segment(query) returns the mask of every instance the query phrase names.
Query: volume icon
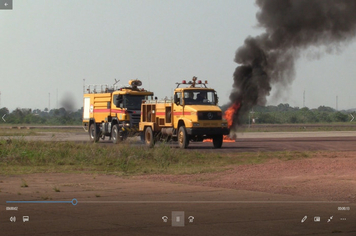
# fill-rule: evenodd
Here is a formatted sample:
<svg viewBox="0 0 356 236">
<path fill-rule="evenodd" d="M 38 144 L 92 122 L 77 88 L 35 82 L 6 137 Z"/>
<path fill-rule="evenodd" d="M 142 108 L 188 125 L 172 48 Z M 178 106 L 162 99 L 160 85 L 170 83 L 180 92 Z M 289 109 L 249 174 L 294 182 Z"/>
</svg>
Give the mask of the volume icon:
<svg viewBox="0 0 356 236">
<path fill-rule="evenodd" d="M 17 217 L 14 216 L 10 217 L 10 222 L 14 222 L 12 223 L 16 222 L 16 218 Z"/>
</svg>

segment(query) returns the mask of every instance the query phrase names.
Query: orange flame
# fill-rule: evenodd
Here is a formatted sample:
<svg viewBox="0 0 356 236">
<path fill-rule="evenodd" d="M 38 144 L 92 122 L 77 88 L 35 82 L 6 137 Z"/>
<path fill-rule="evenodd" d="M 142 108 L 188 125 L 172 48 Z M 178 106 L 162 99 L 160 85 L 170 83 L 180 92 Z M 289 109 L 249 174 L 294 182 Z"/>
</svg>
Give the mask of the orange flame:
<svg viewBox="0 0 356 236">
<path fill-rule="evenodd" d="M 227 120 L 228 124 L 228 128 L 230 128 L 233 124 L 233 120 L 234 116 L 238 111 L 240 107 L 240 103 L 238 102 L 237 102 L 233 104 L 225 111 L 224 116 L 224 118 Z M 224 135 L 223 138 L 223 142 L 235 142 L 235 139 L 231 139 L 228 135 Z M 203 142 L 211 142 L 214 140 L 210 139 L 204 139 Z"/>
<path fill-rule="evenodd" d="M 240 103 L 238 102 L 237 102 L 233 104 L 225 111 L 224 116 L 228 123 L 228 127 L 230 128 L 233 124 L 233 119 L 235 114 L 236 114 L 240 107 Z"/>
<path fill-rule="evenodd" d="M 228 135 L 224 135 L 223 138 L 223 142 L 235 142 L 235 140 L 230 138 Z M 211 139 L 204 139 L 203 142 L 213 142 L 213 140 Z"/>
</svg>

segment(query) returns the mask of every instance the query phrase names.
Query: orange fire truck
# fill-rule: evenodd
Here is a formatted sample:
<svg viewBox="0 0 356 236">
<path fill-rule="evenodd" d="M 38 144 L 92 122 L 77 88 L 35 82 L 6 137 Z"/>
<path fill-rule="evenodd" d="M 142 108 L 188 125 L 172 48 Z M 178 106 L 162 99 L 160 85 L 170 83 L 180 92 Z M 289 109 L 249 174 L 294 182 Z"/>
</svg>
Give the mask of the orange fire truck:
<svg viewBox="0 0 356 236">
<path fill-rule="evenodd" d="M 143 100 L 152 99 L 153 93 L 139 87 L 143 84 L 140 80 L 129 80 L 129 86 L 120 87 L 114 86 L 110 87 L 107 85 L 89 85 L 84 95 L 83 116 L 83 128 L 89 132 L 90 141 L 94 142 L 98 142 L 100 138 L 105 139 L 105 136 L 110 137 L 113 142 L 117 143 L 129 136 L 139 135 L 138 129 L 141 113 L 141 104 Z"/>
<path fill-rule="evenodd" d="M 202 141 L 205 139 L 213 139 L 213 146 L 216 148 L 221 148 L 223 141 L 223 135 L 229 134 L 228 123 L 222 119 L 222 112 L 218 105 L 218 97 L 215 90 L 207 87 L 207 81 L 203 82 L 195 77 L 191 81 L 187 82 L 183 79 L 182 83 L 177 83 L 177 87 L 174 91 L 174 99 L 170 100 L 166 99 L 161 101 L 153 100 L 146 100 L 142 102 L 141 109 L 141 120 L 139 124 L 139 129 L 144 135 L 145 142 L 148 146 L 153 147 L 156 141 L 163 139 L 168 140 L 178 141 L 180 148 L 187 148 L 190 141 Z"/>
</svg>

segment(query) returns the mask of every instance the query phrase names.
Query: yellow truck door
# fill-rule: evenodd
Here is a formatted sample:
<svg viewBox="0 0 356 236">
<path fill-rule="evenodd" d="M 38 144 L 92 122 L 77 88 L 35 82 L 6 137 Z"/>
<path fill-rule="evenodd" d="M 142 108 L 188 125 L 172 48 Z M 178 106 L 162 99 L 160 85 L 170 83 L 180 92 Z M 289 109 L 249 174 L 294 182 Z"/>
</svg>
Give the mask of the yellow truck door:
<svg viewBox="0 0 356 236">
<path fill-rule="evenodd" d="M 173 124 L 174 128 L 178 128 L 178 123 L 179 119 L 183 117 L 184 115 L 184 102 L 182 94 L 182 92 L 177 92 L 176 95 L 178 100 L 177 104 L 175 103 L 173 103 L 173 115 L 172 113 Z"/>
</svg>

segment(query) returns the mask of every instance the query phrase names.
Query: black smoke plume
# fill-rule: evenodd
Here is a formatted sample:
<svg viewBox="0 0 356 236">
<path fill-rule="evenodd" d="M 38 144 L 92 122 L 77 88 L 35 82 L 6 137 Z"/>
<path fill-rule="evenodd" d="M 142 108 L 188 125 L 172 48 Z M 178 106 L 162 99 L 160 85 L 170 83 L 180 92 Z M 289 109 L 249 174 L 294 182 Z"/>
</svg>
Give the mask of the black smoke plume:
<svg viewBox="0 0 356 236">
<path fill-rule="evenodd" d="M 241 123 L 241 118 L 249 112 L 254 105 L 265 105 L 272 88 L 276 89 L 277 95 L 283 91 L 295 79 L 295 61 L 300 55 L 301 51 L 305 50 L 311 47 L 320 47 L 329 52 L 339 48 L 349 42 L 356 34 L 356 0 L 256 0 L 256 4 L 260 9 L 256 15 L 258 22 L 258 26 L 264 28 L 266 32 L 256 37 L 247 37 L 243 45 L 237 50 L 234 61 L 240 65 L 236 69 L 233 75 L 234 81 L 233 86 L 233 90 L 230 96 L 231 103 L 241 102 L 241 108 L 234 118 L 234 125 L 235 127 Z"/>
<path fill-rule="evenodd" d="M 73 94 L 69 92 L 66 92 L 60 102 L 60 106 L 64 108 L 67 112 L 73 112 L 75 108 L 75 99 Z"/>
</svg>

